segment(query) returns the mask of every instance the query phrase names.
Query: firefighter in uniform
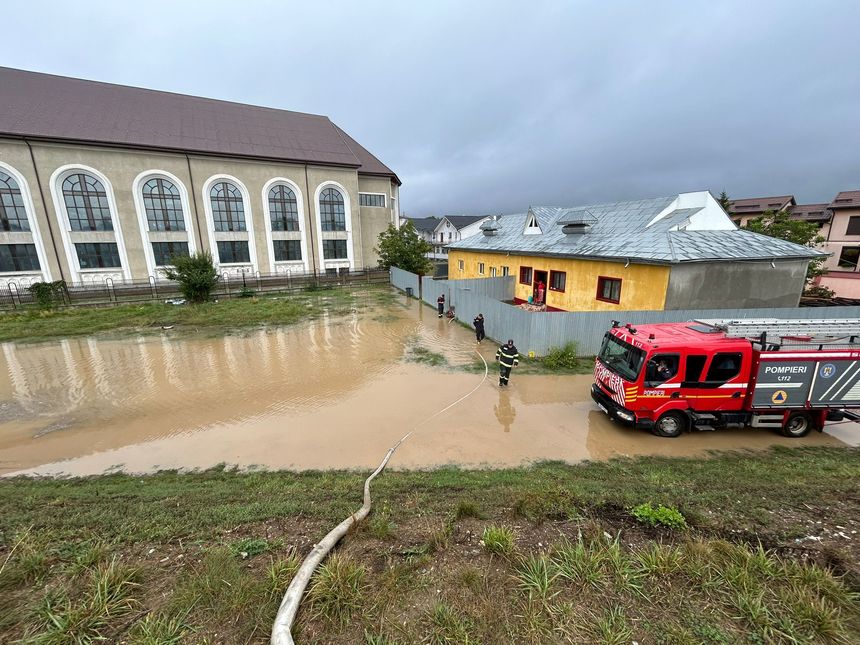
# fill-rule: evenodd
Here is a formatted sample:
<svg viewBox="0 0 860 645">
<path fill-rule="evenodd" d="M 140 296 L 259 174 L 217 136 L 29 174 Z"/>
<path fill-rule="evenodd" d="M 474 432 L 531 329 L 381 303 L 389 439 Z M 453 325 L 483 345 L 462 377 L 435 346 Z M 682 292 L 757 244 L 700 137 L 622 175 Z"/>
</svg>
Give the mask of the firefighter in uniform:
<svg viewBox="0 0 860 645">
<path fill-rule="evenodd" d="M 513 340 L 509 340 L 497 350 L 496 358 L 500 366 L 500 371 L 499 386 L 507 386 L 510 374 L 513 367 L 518 365 L 518 351 L 514 344 Z"/>
</svg>

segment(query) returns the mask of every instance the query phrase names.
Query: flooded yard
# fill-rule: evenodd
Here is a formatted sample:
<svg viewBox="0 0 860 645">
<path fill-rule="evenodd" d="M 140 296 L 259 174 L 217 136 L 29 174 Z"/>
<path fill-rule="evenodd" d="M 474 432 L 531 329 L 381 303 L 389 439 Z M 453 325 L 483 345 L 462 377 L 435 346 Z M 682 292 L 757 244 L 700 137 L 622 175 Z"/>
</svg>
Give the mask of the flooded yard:
<svg viewBox="0 0 860 645">
<path fill-rule="evenodd" d="M 133 338 L 80 338 L 36 344 L 3 344 L 0 359 L 0 474 L 86 475 L 118 470 L 140 473 L 161 469 L 204 468 L 223 463 L 243 467 L 303 469 L 375 467 L 388 447 L 406 432 L 475 387 L 484 375 L 456 368 L 474 361 L 475 341 L 468 329 L 437 318 L 434 311 L 410 299 L 381 310 L 323 317 L 289 327 L 260 329 L 213 338 L 170 332 Z M 496 347 L 487 340 L 479 349 L 490 365 L 490 376 L 469 399 L 425 424 L 397 452 L 390 463 L 392 468 L 422 468 L 445 464 L 468 466 L 507 466 L 547 459 L 574 461 L 640 454 L 701 455 L 712 449 L 760 449 L 775 445 L 859 445 L 860 427 L 856 424 L 835 425 L 800 440 L 789 440 L 769 431 L 752 429 L 690 434 L 669 441 L 610 422 L 589 400 L 590 376 L 512 375 L 510 390 L 499 390 L 493 358 Z M 422 348 L 444 356 L 448 366 L 433 365 L 433 357 L 414 348 Z"/>
</svg>

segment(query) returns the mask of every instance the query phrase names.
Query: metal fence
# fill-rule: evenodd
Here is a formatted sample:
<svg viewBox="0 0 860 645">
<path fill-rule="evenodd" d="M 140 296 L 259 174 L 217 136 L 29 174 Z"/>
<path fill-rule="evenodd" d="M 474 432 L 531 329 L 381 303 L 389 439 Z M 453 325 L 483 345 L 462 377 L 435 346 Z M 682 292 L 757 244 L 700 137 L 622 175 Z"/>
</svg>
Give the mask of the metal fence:
<svg viewBox="0 0 860 645">
<path fill-rule="evenodd" d="M 556 312 L 529 312 L 512 305 L 514 285 L 512 276 L 504 277 L 462 280 L 443 280 L 423 279 L 422 294 L 424 302 L 435 307 L 439 293 L 445 293 L 448 306 L 453 306 L 457 320 L 470 324 L 478 313 L 484 313 L 486 334 L 500 342 L 512 337 L 521 353 L 533 352 L 538 356 L 544 355 L 551 349 L 574 341 L 581 355 L 592 355 L 598 352 L 604 334 L 614 320 L 636 324 L 671 322 L 683 322 L 696 319 L 776 318 L 792 319 L 860 318 L 860 306 L 848 306 L 817 308 L 800 307 L 785 308 L 726 309 L 651 311 Z M 392 272 L 392 284 L 399 289 L 409 275 L 417 279 L 413 274 L 398 275 L 396 282 Z"/>
<path fill-rule="evenodd" d="M 410 289 L 413 296 L 418 297 L 420 293 L 420 289 L 419 276 L 410 272 L 401 269 L 396 267 L 390 267 L 390 282 L 397 288 L 408 293 Z"/>
<path fill-rule="evenodd" d="M 314 288 L 325 288 L 339 286 L 350 287 L 368 284 L 385 284 L 390 282 L 389 272 L 378 267 L 333 273 L 248 274 L 236 275 L 221 274 L 212 295 L 219 298 L 234 297 L 244 293 L 288 293 Z M 68 284 L 61 291 L 61 306 L 92 306 L 161 300 L 182 297 L 176 282 L 160 280 L 150 277 L 149 281 L 115 281 L 109 278 L 98 284 L 90 283 Z M 24 286 L 19 287 L 14 281 L 0 288 L 0 309 L 13 309 L 37 304 L 36 297 Z"/>
</svg>

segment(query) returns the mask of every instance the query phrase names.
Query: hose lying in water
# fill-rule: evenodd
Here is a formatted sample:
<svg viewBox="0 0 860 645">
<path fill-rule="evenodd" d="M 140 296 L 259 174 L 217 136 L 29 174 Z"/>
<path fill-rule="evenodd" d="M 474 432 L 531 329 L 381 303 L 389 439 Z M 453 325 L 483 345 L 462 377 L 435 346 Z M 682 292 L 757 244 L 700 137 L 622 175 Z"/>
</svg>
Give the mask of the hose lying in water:
<svg viewBox="0 0 860 645">
<path fill-rule="evenodd" d="M 365 480 L 363 504 L 360 509 L 343 521 L 333 529 L 319 542 L 313 548 L 303 561 L 284 595 L 274 622 L 271 634 L 271 645 L 294 645 L 291 630 L 303 594 L 313 573 L 321 562 L 349 530 L 368 515 L 371 508 L 370 482 L 382 472 L 396 449 L 414 433 L 418 428 L 461 402 L 476 392 L 488 377 L 488 364 L 479 351 L 475 350 L 484 364 L 485 371 L 482 379 L 471 391 L 418 424 L 392 446 L 388 450 L 385 456 L 374 472 Z"/>
</svg>

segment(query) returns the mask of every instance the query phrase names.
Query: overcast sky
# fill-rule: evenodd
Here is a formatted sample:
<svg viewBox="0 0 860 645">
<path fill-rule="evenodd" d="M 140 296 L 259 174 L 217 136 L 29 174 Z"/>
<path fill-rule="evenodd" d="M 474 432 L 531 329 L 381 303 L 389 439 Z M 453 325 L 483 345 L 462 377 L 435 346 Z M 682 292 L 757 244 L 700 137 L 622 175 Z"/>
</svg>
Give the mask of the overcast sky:
<svg viewBox="0 0 860 645">
<path fill-rule="evenodd" d="M 695 0 L 622 2 L 465 1 L 243 2 L 122 1 L 73 3 L 26 1 L 4 6 L 0 65 L 205 96 L 327 115 L 401 176 L 403 210 L 410 215 L 524 212 L 529 205 L 575 205 L 658 196 L 693 190 L 727 191 L 732 198 L 793 193 L 800 202 L 830 201 L 838 190 L 860 189 L 860 1 L 787 2 Z"/>
</svg>

